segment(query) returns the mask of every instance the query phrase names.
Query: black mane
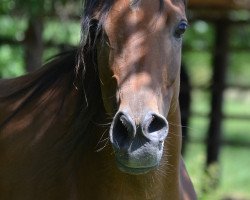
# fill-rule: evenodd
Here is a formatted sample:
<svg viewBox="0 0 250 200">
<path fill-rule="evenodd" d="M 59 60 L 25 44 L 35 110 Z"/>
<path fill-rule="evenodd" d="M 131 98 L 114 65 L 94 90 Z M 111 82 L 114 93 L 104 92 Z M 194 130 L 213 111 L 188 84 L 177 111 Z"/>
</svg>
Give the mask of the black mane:
<svg viewBox="0 0 250 200">
<path fill-rule="evenodd" d="M 96 35 L 98 35 L 102 29 L 102 26 L 104 22 L 109 11 L 113 5 L 115 1 L 116 0 L 85 0 L 84 2 L 84 6 L 82 19 L 81 24 L 81 46 L 85 46 L 87 44 L 91 44 L 91 41 L 89 40 L 91 37 L 92 30 L 95 29 L 94 33 L 96 39 Z M 100 14 L 98 20 L 94 19 L 94 16 L 97 11 Z"/>
</svg>

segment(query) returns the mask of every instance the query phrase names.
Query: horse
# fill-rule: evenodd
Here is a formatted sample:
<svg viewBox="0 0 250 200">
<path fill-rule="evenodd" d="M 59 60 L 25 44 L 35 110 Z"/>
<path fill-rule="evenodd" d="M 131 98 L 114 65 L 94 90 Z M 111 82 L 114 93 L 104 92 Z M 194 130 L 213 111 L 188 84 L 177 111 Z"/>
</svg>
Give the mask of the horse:
<svg viewBox="0 0 250 200">
<path fill-rule="evenodd" d="M 75 200 L 143 200 L 147 199 L 160 200 L 196 200 L 196 195 L 181 155 L 181 125 L 178 99 L 179 89 L 182 36 L 187 28 L 187 23 L 184 0 L 84 0 L 84 10 L 81 24 L 82 32 L 81 42 L 78 49 L 59 55 L 35 72 L 13 79 L 0 80 L 0 199 L 17 200 L 66 200 L 70 199 Z"/>
</svg>

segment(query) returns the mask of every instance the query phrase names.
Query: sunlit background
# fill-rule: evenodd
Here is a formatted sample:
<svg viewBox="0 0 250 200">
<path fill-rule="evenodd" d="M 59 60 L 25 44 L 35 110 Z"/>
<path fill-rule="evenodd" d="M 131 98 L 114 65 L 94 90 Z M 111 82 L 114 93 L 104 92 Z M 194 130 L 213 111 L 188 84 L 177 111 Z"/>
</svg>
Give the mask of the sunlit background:
<svg viewBox="0 0 250 200">
<path fill-rule="evenodd" d="M 200 11 L 194 6 L 188 11 L 190 26 L 184 38 L 183 53 L 184 69 L 188 75 L 191 86 L 191 113 L 187 127 L 189 137 L 187 147 L 184 156 L 189 171 L 200 199 L 223 200 L 250 200 L 250 194 L 250 11 L 243 9 L 223 10 L 223 17 L 221 17 L 221 10 L 209 13 L 204 9 Z M 47 0 L 29 0 L 25 1 L 17 0 L 1 0 L 0 7 L 0 78 L 9 78 L 19 76 L 40 66 L 39 62 L 44 63 L 52 56 L 60 52 L 69 50 L 78 45 L 80 38 L 80 17 L 82 5 L 80 1 L 58 0 L 53 1 Z M 223 19 L 229 28 L 229 35 L 227 52 L 227 64 L 225 74 L 225 86 L 223 92 L 221 135 L 221 144 L 217 162 L 208 166 L 206 161 L 207 153 L 206 146 L 212 108 L 211 104 L 212 94 L 214 56 L 216 51 L 216 32 L 218 28 L 216 24 Z M 41 60 L 36 61 L 37 65 L 32 69 L 26 67 L 30 61 L 27 55 L 39 52 L 29 52 L 29 47 L 36 47 L 41 49 L 40 54 Z M 214 11 L 215 7 L 210 8 Z"/>
</svg>

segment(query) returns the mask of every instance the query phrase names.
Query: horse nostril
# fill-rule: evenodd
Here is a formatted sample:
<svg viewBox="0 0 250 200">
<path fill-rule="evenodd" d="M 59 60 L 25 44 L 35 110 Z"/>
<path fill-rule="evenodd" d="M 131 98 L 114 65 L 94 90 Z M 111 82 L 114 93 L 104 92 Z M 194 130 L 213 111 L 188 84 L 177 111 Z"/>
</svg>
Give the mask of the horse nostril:
<svg viewBox="0 0 250 200">
<path fill-rule="evenodd" d="M 161 130 L 165 128 L 166 128 L 166 124 L 164 120 L 158 117 L 152 116 L 152 120 L 148 126 L 147 132 L 150 133 L 156 132 Z"/>
<path fill-rule="evenodd" d="M 130 121 L 126 115 L 121 115 L 119 120 L 118 127 L 119 128 L 123 129 L 124 131 L 124 127 L 126 129 L 127 133 L 132 134 L 133 137 L 134 128 L 131 121 Z"/>
<path fill-rule="evenodd" d="M 144 130 L 145 131 L 147 135 L 153 134 L 155 133 L 163 139 L 167 136 L 168 132 L 168 124 L 166 120 L 162 117 L 156 114 L 153 114 L 147 117 L 149 118 L 146 121 L 146 126 Z"/>
<path fill-rule="evenodd" d="M 116 147 L 120 148 L 127 144 L 129 140 L 134 137 L 135 133 L 135 128 L 132 121 L 128 115 L 124 113 L 119 113 L 115 116 L 114 121 L 111 127 L 110 134 L 111 141 Z"/>
</svg>

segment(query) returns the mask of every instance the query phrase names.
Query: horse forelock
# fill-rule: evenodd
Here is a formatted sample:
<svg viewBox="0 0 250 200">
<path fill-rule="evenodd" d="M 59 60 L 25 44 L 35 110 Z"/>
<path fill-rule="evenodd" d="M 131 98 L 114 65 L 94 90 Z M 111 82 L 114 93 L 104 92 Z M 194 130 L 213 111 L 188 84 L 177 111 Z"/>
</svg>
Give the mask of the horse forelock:
<svg viewBox="0 0 250 200">
<path fill-rule="evenodd" d="M 84 4 L 82 20 L 81 25 L 81 46 L 83 47 L 87 45 L 85 44 L 89 44 L 93 43 L 87 40 L 91 38 L 89 38 L 91 33 L 91 29 L 92 29 L 94 25 L 97 25 L 95 34 L 98 34 L 101 30 L 102 25 L 108 13 L 115 1 L 113 0 L 85 0 Z M 98 14 L 98 20 L 95 19 L 95 16 L 97 12 Z M 96 22 L 98 23 L 93 23 Z"/>
<path fill-rule="evenodd" d="M 97 36 L 102 30 L 103 23 L 104 23 L 107 16 L 107 15 L 115 2 L 115 0 L 85 0 L 84 3 L 83 8 L 83 12 L 81 24 L 81 41 L 80 46 L 83 47 L 87 45 L 89 42 L 89 48 L 91 48 L 91 42 L 89 41 L 91 28 L 93 28 L 94 24 L 94 22 L 92 21 L 98 22 L 94 25 L 96 25 L 95 38 L 97 38 Z M 137 7 L 137 5 L 141 3 L 144 0 L 130 0 L 130 6 L 133 7 Z M 162 11 L 164 7 L 164 0 L 158 0 L 160 3 L 159 10 Z M 189 0 L 172 0 L 174 1 L 183 2 L 186 8 L 187 2 Z M 97 12 L 98 14 L 98 20 L 94 18 Z"/>
</svg>

